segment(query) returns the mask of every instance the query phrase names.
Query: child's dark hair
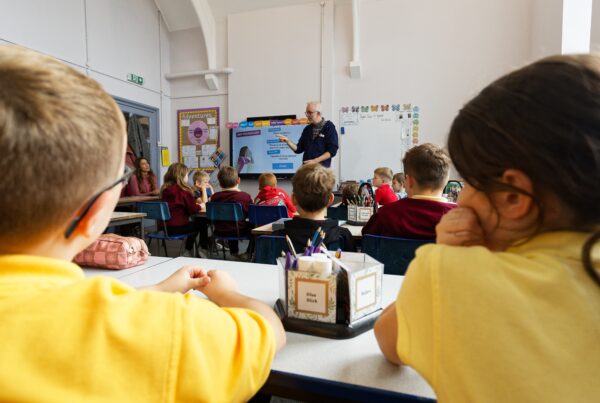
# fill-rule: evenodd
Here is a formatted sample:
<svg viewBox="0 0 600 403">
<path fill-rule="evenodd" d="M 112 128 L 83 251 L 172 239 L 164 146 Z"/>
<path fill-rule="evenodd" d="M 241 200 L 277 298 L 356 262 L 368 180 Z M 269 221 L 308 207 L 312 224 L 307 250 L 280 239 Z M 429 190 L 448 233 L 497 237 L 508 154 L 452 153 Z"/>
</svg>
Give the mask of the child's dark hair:
<svg viewBox="0 0 600 403">
<path fill-rule="evenodd" d="M 600 276 L 593 266 L 590 255 L 593 244 L 600 239 L 600 147 L 600 57 L 588 55 L 548 57 L 509 74 L 492 83 L 462 108 L 452 125 L 448 140 L 449 153 L 457 170 L 468 183 L 488 195 L 496 191 L 510 191 L 529 194 L 523 190 L 499 181 L 506 169 L 518 169 L 531 178 L 534 188 L 532 199 L 540 207 L 539 228 L 544 220 L 544 195 L 552 194 L 569 210 L 573 218 L 568 228 L 551 228 L 595 232 L 585 244 L 582 252 L 584 265 L 591 277 L 600 285 Z"/>
<path fill-rule="evenodd" d="M 227 189 L 235 187 L 237 185 L 238 175 L 236 169 L 230 166 L 222 166 L 218 173 L 218 180 L 220 185 L 222 189 Z"/>
<path fill-rule="evenodd" d="M 442 188 L 446 183 L 450 166 L 450 159 L 447 154 L 442 148 L 430 143 L 425 143 L 413 147 L 407 151 L 403 159 L 404 172 L 414 178 L 417 184 L 421 187 L 436 190 Z"/>
</svg>

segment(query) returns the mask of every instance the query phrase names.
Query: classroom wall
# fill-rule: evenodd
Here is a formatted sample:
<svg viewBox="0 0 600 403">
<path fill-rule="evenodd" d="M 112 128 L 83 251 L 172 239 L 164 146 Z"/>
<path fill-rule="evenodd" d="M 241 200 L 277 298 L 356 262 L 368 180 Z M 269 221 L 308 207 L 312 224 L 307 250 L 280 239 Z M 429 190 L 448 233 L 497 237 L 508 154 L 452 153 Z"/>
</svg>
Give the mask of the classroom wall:
<svg viewBox="0 0 600 403">
<path fill-rule="evenodd" d="M 387 103 L 413 103 L 422 107 L 421 140 L 443 145 L 451 120 L 462 104 L 493 79 L 515 67 L 521 66 L 531 58 L 532 34 L 532 0 L 513 0 L 486 2 L 475 0 L 456 0 L 450 3 L 431 0 L 412 2 L 393 0 L 362 0 L 360 10 L 362 79 L 349 79 L 348 65 L 352 57 L 352 34 L 351 1 L 326 1 L 323 10 L 323 27 L 321 27 L 321 6 L 316 3 L 251 11 L 230 15 L 227 22 L 220 22 L 219 51 L 226 49 L 228 58 L 219 62 L 218 67 L 228 66 L 234 69 L 227 87 L 219 91 L 220 96 L 196 98 L 174 101 L 181 94 L 206 91 L 201 80 L 172 83 L 174 111 L 182 105 L 215 106 L 225 100 L 228 106 L 228 116 L 224 114 L 222 121 L 239 121 L 248 116 L 294 113 L 302 117 L 306 100 L 322 98 L 324 102 L 324 115 L 338 124 L 339 107 L 356 104 Z M 200 29 L 171 33 L 172 72 L 206 68 L 204 44 L 197 40 Z M 184 61 L 175 57 L 178 46 L 187 49 L 193 45 L 197 47 Z M 228 151 L 228 131 L 221 130 L 222 143 Z M 339 157 L 334 165 L 339 177 Z M 343 136 L 340 154 L 343 159 Z"/>
<path fill-rule="evenodd" d="M 1 0 L 0 5 L 0 40 L 24 46 L 56 57 L 70 64 L 100 82 L 110 94 L 160 109 L 161 136 L 168 143 L 172 137 L 171 131 L 170 85 L 162 76 L 169 67 L 169 39 L 167 31 L 153 0 L 23 0 L 17 1 Z M 145 81 L 143 86 L 126 82 L 128 72 L 143 76 Z"/>
<path fill-rule="evenodd" d="M 366 0 L 361 2 L 360 16 L 360 56 L 363 74 L 361 80 L 350 79 L 347 66 L 352 58 L 352 4 L 343 4 L 335 7 L 335 95 L 334 110 L 339 111 L 341 106 L 404 103 L 418 105 L 421 110 L 419 141 L 444 145 L 449 127 L 456 113 L 464 103 L 489 82 L 508 71 L 525 63 L 530 57 L 531 15 L 531 2 L 527 0 L 482 1 L 478 0 L 443 1 L 429 0 L 414 2 L 390 0 Z M 374 132 L 370 142 L 377 142 L 377 136 Z"/>
<path fill-rule="evenodd" d="M 593 0 L 592 7 L 592 19 L 590 47 L 592 52 L 600 52 L 600 0 Z"/>
</svg>

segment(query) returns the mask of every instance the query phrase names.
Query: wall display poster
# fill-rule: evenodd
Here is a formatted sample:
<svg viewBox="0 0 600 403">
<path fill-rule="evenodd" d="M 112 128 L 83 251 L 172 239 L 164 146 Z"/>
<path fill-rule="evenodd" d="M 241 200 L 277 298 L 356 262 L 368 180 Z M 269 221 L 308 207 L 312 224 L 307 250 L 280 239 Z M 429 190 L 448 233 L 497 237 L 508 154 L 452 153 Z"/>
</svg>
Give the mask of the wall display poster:
<svg viewBox="0 0 600 403">
<path fill-rule="evenodd" d="M 219 145 L 219 107 L 203 108 L 177 110 L 177 120 L 179 155 L 179 162 L 184 163 L 190 170 L 200 170 L 213 171 L 216 167 L 214 161 L 211 157 L 217 152 Z"/>
<path fill-rule="evenodd" d="M 405 153 L 413 146 L 419 143 L 419 130 L 420 108 L 412 104 L 379 104 L 374 105 L 345 106 L 340 109 L 339 122 L 341 135 L 340 142 L 340 172 L 341 180 L 365 180 L 372 177 L 374 169 L 378 167 L 390 167 L 394 173 L 403 171 L 402 162 Z"/>
</svg>

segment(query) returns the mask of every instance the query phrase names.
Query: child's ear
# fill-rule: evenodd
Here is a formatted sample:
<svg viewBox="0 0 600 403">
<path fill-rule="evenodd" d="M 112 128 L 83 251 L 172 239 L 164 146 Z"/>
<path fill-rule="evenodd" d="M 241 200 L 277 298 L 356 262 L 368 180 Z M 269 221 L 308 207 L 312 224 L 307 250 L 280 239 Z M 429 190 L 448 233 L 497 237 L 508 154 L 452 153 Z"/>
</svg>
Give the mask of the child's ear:
<svg viewBox="0 0 600 403">
<path fill-rule="evenodd" d="M 515 191 L 505 191 L 499 192 L 494 195 L 495 203 L 502 215 L 508 218 L 515 219 L 521 218 L 529 213 L 534 203 L 532 198 L 525 194 Z M 500 180 L 504 183 L 515 187 L 521 189 L 529 194 L 533 194 L 533 184 L 531 180 L 526 174 L 519 170 L 513 169 L 507 169 L 503 174 Z"/>
<path fill-rule="evenodd" d="M 294 193 L 292 193 L 291 198 L 292 204 L 295 206 L 299 205 L 298 204 Z"/>
<path fill-rule="evenodd" d="M 329 198 L 328 205 L 326 206 L 331 206 L 334 200 L 334 194 L 332 193 L 330 193 Z"/>
<path fill-rule="evenodd" d="M 111 195 L 110 190 L 101 194 L 78 224 L 73 233 L 72 237 L 75 238 L 79 236 L 86 238 L 95 238 L 103 232 L 108 222 L 104 222 L 106 218 L 110 218 L 108 214 L 103 216 L 103 212 L 107 209 L 113 212 L 114 206 L 111 202 Z"/>
<path fill-rule="evenodd" d="M 405 184 L 406 188 L 413 188 L 414 186 L 414 179 L 413 177 L 409 175 L 405 175 Z"/>
</svg>

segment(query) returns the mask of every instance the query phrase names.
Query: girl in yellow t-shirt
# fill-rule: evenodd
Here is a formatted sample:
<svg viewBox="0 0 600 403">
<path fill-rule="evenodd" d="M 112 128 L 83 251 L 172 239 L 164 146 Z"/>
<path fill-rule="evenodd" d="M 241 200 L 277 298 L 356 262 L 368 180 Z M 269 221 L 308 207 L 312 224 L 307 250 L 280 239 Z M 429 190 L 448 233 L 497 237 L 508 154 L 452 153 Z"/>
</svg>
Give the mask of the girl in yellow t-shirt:
<svg viewBox="0 0 600 403">
<path fill-rule="evenodd" d="M 375 326 L 375 334 L 383 354 L 391 363 L 412 365 L 432 386 L 440 402 L 591 402 L 600 399 L 600 384 L 597 380 L 600 358 L 600 248 L 597 244 L 600 237 L 600 57 L 588 55 L 548 57 L 496 80 L 462 108 L 452 125 L 448 140 L 448 149 L 454 165 L 465 181 L 465 186 L 458 198 L 458 207 L 447 213 L 436 228 L 437 244 L 420 247 L 406 274 L 396 302 L 385 309 Z"/>
</svg>

